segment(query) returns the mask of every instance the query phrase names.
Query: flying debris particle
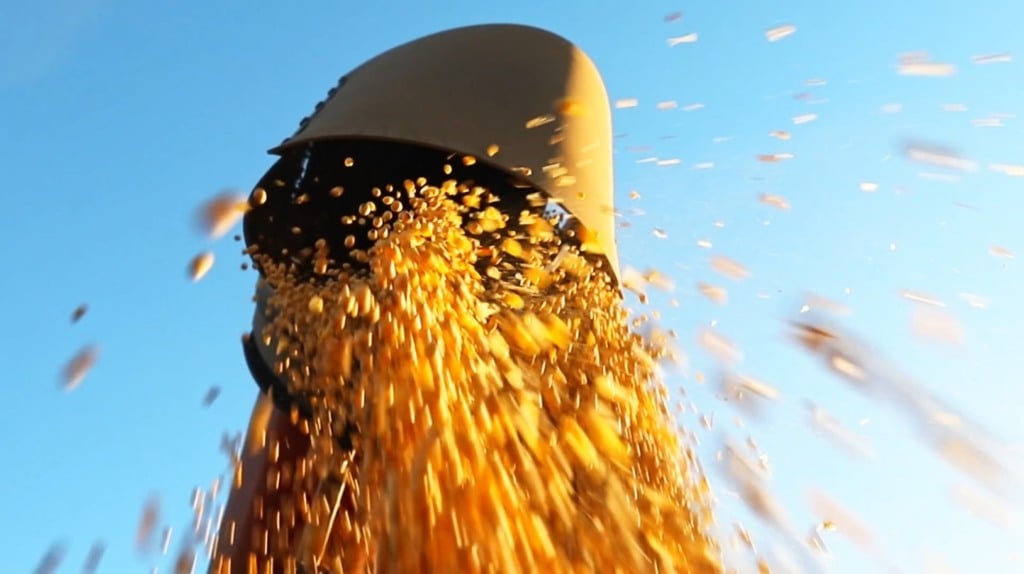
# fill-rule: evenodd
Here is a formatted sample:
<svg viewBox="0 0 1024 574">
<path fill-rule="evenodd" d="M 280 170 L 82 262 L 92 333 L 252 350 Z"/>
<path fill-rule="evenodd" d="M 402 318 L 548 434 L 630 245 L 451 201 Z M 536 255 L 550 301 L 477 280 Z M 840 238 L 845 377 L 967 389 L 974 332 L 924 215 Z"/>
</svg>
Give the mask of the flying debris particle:
<svg viewBox="0 0 1024 574">
<path fill-rule="evenodd" d="M 978 167 L 975 161 L 960 156 L 951 150 L 930 144 L 914 143 L 909 143 L 904 146 L 904 154 L 907 160 L 962 171 L 973 171 Z"/>
<path fill-rule="evenodd" d="M 84 317 L 88 310 L 88 306 L 86 304 L 82 304 L 75 308 L 71 315 L 71 323 L 74 324 L 81 320 Z"/>
<path fill-rule="evenodd" d="M 877 183 L 871 182 L 863 182 L 858 185 L 861 192 L 876 192 L 880 186 Z"/>
<path fill-rule="evenodd" d="M 916 175 L 920 178 L 931 181 L 938 181 L 950 183 L 958 183 L 962 179 L 959 175 L 943 173 L 921 172 Z"/>
<path fill-rule="evenodd" d="M 681 159 L 673 158 L 671 159 L 657 160 L 656 163 L 657 166 L 663 166 L 661 167 L 678 165 L 681 163 Z"/>
<path fill-rule="evenodd" d="M 943 111 L 950 112 L 965 112 L 969 110 L 966 104 L 943 104 L 942 107 Z"/>
<path fill-rule="evenodd" d="M 156 497 L 152 497 L 144 504 L 136 534 L 136 548 L 144 551 L 149 545 L 158 521 L 159 521 L 160 509 L 159 501 Z"/>
<path fill-rule="evenodd" d="M 813 550 L 825 555 L 830 555 L 831 553 L 826 544 L 821 534 L 822 534 L 823 528 L 819 525 L 812 529 L 807 539 L 807 545 Z"/>
<path fill-rule="evenodd" d="M 669 110 L 676 109 L 678 106 L 677 102 L 673 100 L 669 101 L 663 101 L 657 103 L 657 109 L 662 110 Z"/>
<path fill-rule="evenodd" d="M 951 489 L 951 496 L 954 502 L 970 514 L 983 520 L 1000 529 L 1009 529 L 1016 521 L 1014 515 L 1003 502 L 996 499 L 992 495 L 964 485 L 957 485 Z"/>
<path fill-rule="evenodd" d="M 800 125 L 812 122 L 818 119 L 818 115 L 813 113 L 798 115 L 792 118 L 792 123 L 795 125 Z"/>
<path fill-rule="evenodd" d="M 54 574 L 57 570 L 65 557 L 67 548 L 65 542 L 57 542 L 50 547 L 42 557 L 39 563 L 33 571 L 34 574 Z"/>
<path fill-rule="evenodd" d="M 784 141 L 789 141 L 792 137 L 790 133 L 786 131 L 780 130 L 775 130 L 771 132 L 770 131 L 769 136 Z"/>
<path fill-rule="evenodd" d="M 1024 165 L 996 164 L 989 164 L 989 170 L 1005 174 L 1006 175 L 1016 177 L 1024 177 Z"/>
<path fill-rule="evenodd" d="M 667 23 L 676 21 L 682 18 L 683 14 L 679 11 L 675 11 L 667 14 L 663 17 L 663 21 Z"/>
<path fill-rule="evenodd" d="M 735 523 L 734 526 L 739 540 L 752 551 L 756 553 L 756 548 L 752 537 L 746 528 L 744 528 L 740 523 Z"/>
<path fill-rule="evenodd" d="M 639 103 L 638 99 L 634 98 L 627 98 L 623 99 L 615 100 L 614 105 L 615 109 L 625 109 L 638 107 Z"/>
<path fill-rule="evenodd" d="M 955 65 L 946 63 L 932 62 L 925 59 L 910 58 L 902 60 L 897 68 L 900 75 L 909 76 L 936 77 L 947 77 L 955 75 L 957 70 Z"/>
<path fill-rule="evenodd" d="M 829 357 L 829 365 L 834 371 L 852 381 L 864 381 L 866 377 L 865 370 L 850 358 L 841 354 L 835 354 Z"/>
<path fill-rule="evenodd" d="M 850 454 L 863 458 L 871 458 L 875 455 L 874 450 L 868 442 L 848 429 L 839 421 L 821 407 L 808 401 L 805 405 L 809 413 L 808 423 L 813 430 L 819 433 L 832 444 Z M 827 527 L 830 523 L 826 521 L 823 525 Z"/>
<path fill-rule="evenodd" d="M 827 522 L 833 524 L 836 531 L 842 534 L 867 553 L 874 554 L 876 547 L 875 538 L 869 527 L 855 515 L 827 494 L 816 490 L 811 490 L 808 494 L 809 503 L 813 511 L 823 523 Z"/>
<path fill-rule="evenodd" d="M 704 239 L 699 239 L 696 241 L 696 245 L 701 248 L 707 249 L 711 249 L 713 246 L 711 241 Z"/>
<path fill-rule="evenodd" d="M 776 153 L 774 154 L 762 154 L 757 156 L 758 161 L 766 163 L 775 163 L 794 158 L 794 155 L 790 153 Z"/>
<path fill-rule="evenodd" d="M 711 267 L 715 272 L 732 279 L 739 281 L 749 278 L 751 274 L 742 264 L 732 259 L 722 256 L 715 256 L 710 260 Z"/>
<path fill-rule="evenodd" d="M 98 347 L 94 345 L 89 345 L 79 350 L 65 366 L 62 371 L 62 390 L 69 391 L 73 390 L 81 384 L 98 359 L 99 353 Z"/>
<path fill-rule="evenodd" d="M 649 269 L 644 272 L 643 278 L 649 285 L 664 292 L 671 292 L 675 290 L 675 285 L 672 279 L 668 276 L 655 269 Z"/>
<path fill-rule="evenodd" d="M 490 144 L 487 149 L 486 152 L 489 157 L 493 157 L 497 155 L 500 151 L 500 147 L 496 144 Z"/>
<path fill-rule="evenodd" d="M 1007 481 L 1011 476 L 1007 468 L 1000 462 L 1001 458 L 978 441 L 970 439 L 964 432 L 945 432 L 932 437 L 933 446 L 940 456 L 953 467 L 992 489 L 997 490 L 1006 485 Z"/>
<path fill-rule="evenodd" d="M 1013 479 L 1012 473 L 1000 462 L 1000 456 L 976 440 L 972 440 L 965 432 L 948 432 L 944 434 L 938 434 L 931 439 L 935 449 L 952 467 L 966 474 L 994 491 L 998 491 L 1008 485 L 1008 479 Z"/>
<path fill-rule="evenodd" d="M 714 168 L 715 164 L 714 162 L 701 162 L 694 165 L 693 168 L 699 170 L 705 170 Z"/>
<path fill-rule="evenodd" d="M 652 232 L 654 236 L 660 239 L 664 239 L 668 238 L 668 235 L 666 231 L 660 228 L 653 228 Z"/>
<path fill-rule="evenodd" d="M 971 123 L 973 127 L 986 128 L 996 128 L 1003 127 L 1002 119 L 998 118 L 991 117 L 989 118 L 980 118 L 972 119 Z"/>
<path fill-rule="evenodd" d="M 698 334 L 698 344 L 713 357 L 719 361 L 726 364 L 733 364 L 739 362 L 742 358 L 742 353 L 732 342 L 713 329 L 707 328 L 702 328 Z"/>
<path fill-rule="evenodd" d="M 786 211 L 790 210 L 791 206 L 786 198 L 780 195 L 762 193 L 759 197 L 760 203 L 782 210 Z"/>
<path fill-rule="evenodd" d="M 92 545 L 84 563 L 82 570 L 82 574 L 96 574 L 105 552 L 105 543 L 98 541 Z"/>
<path fill-rule="evenodd" d="M 698 40 L 698 35 L 696 32 L 680 36 L 672 37 L 668 39 L 668 43 L 669 47 L 673 47 L 682 44 L 687 44 L 696 43 Z"/>
<path fill-rule="evenodd" d="M 204 396 L 201 404 L 205 407 L 209 407 L 214 403 L 221 393 L 221 390 L 219 386 L 211 386 L 207 391 Z"/>
<path fill-rule="evenodd" d="M 713 430 L 714 424 L 714 412 L 710 416 L 706 414 L 702 414 L 700 417 L 700 425 L 707 430 Z"/>
<path fill-rule="evenodd" d="M 629 198 L 632 200 L 640 199 L 641 195 L 638 191 L 632 189 L 629 193 Z"/>
<path fill-rule="evenodd" d="M 748 508 L 760 518 L 773 527 L 785 531 L 787 519 L 782 507 L 774 498 L 769 491 L 765 482 L 765 476 L 759 465 L 732 445 L 726 445 L 723 455 L 723 461 L 726 466 L 728 477 L 739 492 L 741 498 Z"/>
<path fill-rule="evenodd" d="M 169 526 L 164 528 L 161 539 L 162 539 L 161 546 L 161 554 L 166 555 L 169 549 L 173 534 L 173 528 Z"/>
<path fill-rule="evenodd" d="M 186 546 L 180 550 L 175 560 L 174 570 L 175 574 L 190 574 L 194 571 L 196 559 L 196 552 L 191 548 Z"/>
<path fill-rule="evenodd" d="M 627 265 L 621 272 L 620 282 L 624 290 L 632 292 L 638 296 L 642 303 L 647 300 L 646 287 L 647 283 L 643 275 L 636 269 Z"/>
<path fill-rule="evenodd" d="M 986 309 L 989 303 L 987 299 L 978 295 L 967 293 L 960 293 L 959 297 L 971 307 L 977 309 Z"/>
<path fill-rule="evenodd" d="M 688 112 L 696 111 L 704 108 L 706 106 L 702 103 L 694 103 L 686 105 L 682 109 L 683 111 Z M 718 140 L 724 141 L 730 138 L 714 138 Z"/>
<path fill-rule="evenodd" d="M 242 195 L 233 191 L 220 193 L 202 205 L 196 213 L 196 223 L 203 233 L 214 239 L 220 238 L 234 227 L 250 207 L 249 201 Z"/>
<path fill-rule="evenodd" d="M 990 255 L 998 258 L 1007 259 L 1014 259 L 1014 254 L 1008 249 L 1004 247 L 1000 246 L 992 246 L 989 250 Z"/>
<path fill-rule="evenodd" d="M 533 129 L 556 121 L 557 119 L 554 115 L 550 114 L 546 114 L 539 116 L 535 117 L 527 121 L 525 125 L 526 129 Z"/>
<path fill-rule="evenodd" d="M 194 257 L 189 264 L 189 277 L 194 282 L 198 282 L 207 274 L 214 264 L 215 258 L 213 252 L 204 252 Z"/>
<path fill-rule="evenodd" d="M 809 310 L 819 310 L 828 312 L 834 315 L 838 315 L 842 316 L 852 314 L 852 309 L 848 306 L 842 303 L 823 296 L 812 293 L 809 293 L 804 296 L 804 306 Z M 803 313 L 803 307 L 800 312 Z"/>
<path fill-rule="evenodd" d="M 941 308 L 945 308 L 946 304 L 937 298 L 922 293 L 906 290 L 901 293 L 902 298 L 912 301 L 923 304 Z"/>
<path fill-rule="evenodd" d="M 889 103 L 883 105 L 880 110 L 882 114 L 895 114 L 901 112 L 903 108 L 902 104 L 896 103 Z"/>
<path fill-rule="evenodd" d="M 737 376 L 737 382 L 746 391 L 766 399 L 774 400 L 781 396 L 781 392 L 776 388 L 763 381 L 748 375 L 741 374 Z"/>
<path fill-rule="evenodd" d="M 980 65 L 999 63 L 1007 63 L 1012 61 L 1012 55 L 1008 53 L 1000 53 L 996 54 L 978 55 L 970 57 L 973 64 Z"/>
<path fill-rule="evenodd" d="M 775 42 L 785 38 L 795 33 L 796 31 L 796 27 L 792 25 L 782 25 L 765 31 L 765 39 L 770 42 Z"/>
<path fill-rule="evenodd" d="M 702 283 L 698 283 L 697 287 L 700 293 L 709 300 L 719 305 L 726 305 L 728 302 L 728 291 L 723 287 Z"/>
</svg>

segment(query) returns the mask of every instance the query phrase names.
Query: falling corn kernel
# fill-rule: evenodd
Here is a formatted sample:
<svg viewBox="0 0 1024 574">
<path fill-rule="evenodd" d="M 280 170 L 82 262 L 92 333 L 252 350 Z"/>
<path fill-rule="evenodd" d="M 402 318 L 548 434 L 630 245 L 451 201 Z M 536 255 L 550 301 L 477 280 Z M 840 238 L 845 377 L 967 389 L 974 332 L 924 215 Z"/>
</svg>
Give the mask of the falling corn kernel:
<svg viewBox="0 0 1024 574">
<path fill-rule="evenodd" d="M 722 275 L 735 280 L 744 280 L 750 277 L 750 273 L 745 266 L 734 260 L 723 256 L 714 256 L 711 260 L 711 268 L 716 272 Z"/>
<path fill-rule="evenodd" d="M 67 363 L 62 371 L 62 385 L 64 390 L 69 391 L 73 390 L 81 384 L 98 359 L 99 353 L 98 347 L 91 345 L 83 348 L 77 352 L 71 360 Z"/>
<path fill-rule="evenodd" d="M 787 211 L 790 209 L 790 205 L 787 199 L 783 196 L 772 194 L 764 193 L 759 196 L 759 201 L 763 204 L 782 210 Z"/>
<path fill-rule="evenodd" d="M 1014 255 L 1012 251 L 1007 248 L 1000 246 L 992 246 L 989 250 L 990 254 L 995 257 L 1005 259 L 1013 259 Z"/>
<path fill-rule="evenodd" d="M 159 500 L 154 497 L 150 497 L 146 502 L 143 507 L 136 533 L 135 543 L 138 549 L 144 550 L 150 543 L 160 517 L 160 507 Z"/>
<path fill-rule="evenodd" d="M 769 29 L 765 33 L 765 38 L 770 42 L 775 42 L 790 36 L 796 32 L 796 27 L 792 25 L 784 25 Z"/>
<path fill-rule="evenodd" d="M 900 75 L 909 76 L 943 77 L 947 77 L 955 75 L 957 71 L 956 66 L 948 63 L 932 62 L 922 61 L 924 62 L 913 62 L 900 64 L 898 70 Z"/>
<path fill-rule="evenodd" d="M 492 144 L 487 147 L 486 153 L 489 157 L 493 157 L 499 153 L 500 147 L 496 144 Z"/>
<path fill-rule="evenodd" d="M 211 199 L 201 206 L 196 215 L 197 223 L 204 233 L 215 239 L 221 237 L 229 231 L 238 223 L 249 208 L 250 204 L 245 198 L 234 192 L 225 192 Z M 256 191 L 263 191 L 258 187 Z M 265 190 L 263 193 L 265 202 Z M 262 200 L 256 203 L 261 204 Z"/>
<path fill-rule="evenodd" d="M 215 255 L 211 252 L 204 252 L 193 258 L 189 266 L 189 273 L 190 279 L 194 282 L 198 282 L 209 272 L 213 265 L 215 260 Z"/>
<path fill-rule="evenodd" d="M 55 574 L 63 561 L 67 551 L 66 545 L 62 542 L 57 542 L 51 546 L 43 556 L 33 571 L 36 574 Z"/>
<path fill-rule="evenodd" d="M 88 310 L 88 305 L 82 304 L 75 308 L 71 315 L 71 323 L 73 324 L 78 322 L 84 317 Z"/>
<path fill-rule="evenodd" d="M 211 386 L 207 391 L 203 397 L 202 404 L 204 407 L 208 407 L 212 405 L 221 394 L 221 390 L 219 386 Z"/>
<path fill-rule="evenodd" d="M 676 46 L 681 44 L 685 44 L 696 43 L 699 38 L 698 33 L 689 33 L 684 35 L 668 38 L 668 45 L 671 47 Z"/>
<path fill-rule="evenodd" d="M 533 129 L 556 121 L 557 118 L 554 115 L 548 114 L 543 115 L 532 118 L 525 123 L 525 127 L 528 129 Z"/>
<path fill-rule="evenodd" d="M 728 302 L 728 293 L 726 289 L 722 287 L 703 283 L 699 283 L 698 288 L 699 292 L 705 297 L 711 301 L 719 305 L 726 305 Z"/>
<path fill-rule="evenodd" d="M 618 288 L 584 256 L 590 236 L 584 227 L 574 242 L 563 242 L 565 231 L 539 215 L 545 200 L 508 229 L 499 203 L 463 202 L 454 183 L 451 192 L 419 183 L 403 217 L 382 224 L 389 234 L 377 238 L 365 253 L 365 268 L 318 284 L 293 275 L 291 268 L 259 253 L 254 255 L 274 289 L 269 305 L 279 310 L 268 329 L 279 342 L 277 370 L 290 372 L 293 390 L 333 398 L 315 402 L 309 426 L 312 460 L 346 484 L 356 512 L 317 496 L 317 485 L 285 484 L 281 476 L 255 477 L 279 488 L 290 488 L 333 533 L 319 552 L 299 550 L 306 563 L 334 564 L 337 571 L 362 571 L 367 560 L 388 572 L 570 571 L 599 563 L 612 572 L 675 571 L 709 574 L 721 572 L 715 544 L 707 532 L 711 513 L 702 475 L 667 414 L 656 364 L 668 357 L 668 348 L 631 330 Z M 340 421 L 350 421 L 373 445 L 359 451 L 360 463 L 352 466 L 331 435 Z M 246 535 L 284 542 L 290 534 L 275 525 Z M 637 275 L 643 284 L 668 284 L 667 279 L 652 271 Z M 592 397 L 581 410 L 580 398 Z"/>
<path fill-rule="evenodd" d="M 95 542 L 91 547 L 87 555 L 82 568 L 82 574 L 95 574 L 98 570 L 104 554 L 105 554 L 105 545 L 101 542 Z"/>
<path fill-rule="evenodd" d="M 556 104 L 556 109 L 559 114 L 566 117 L 580 117 L 586 115 L 586 109 L 584 105 L 577 100 L 569 98 L 559 100 Z"/>
</svg>

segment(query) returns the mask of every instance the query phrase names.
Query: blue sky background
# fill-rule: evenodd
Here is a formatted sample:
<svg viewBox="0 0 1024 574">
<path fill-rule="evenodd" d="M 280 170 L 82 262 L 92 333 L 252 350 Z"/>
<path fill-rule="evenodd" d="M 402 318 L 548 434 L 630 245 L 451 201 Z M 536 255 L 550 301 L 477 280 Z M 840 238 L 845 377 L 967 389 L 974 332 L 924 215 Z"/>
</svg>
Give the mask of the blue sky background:
<svg viewBox="0 0 1024 574">
<path fill-rule="evenodd" d="M 211 244 L 192 226 L 195 207 L 225 188 L 249 189 L 273 160 L 264 152 L 289 134 L 342 73 L 393 45 L 449 27 L 503 20 L 546 27 L 580 43 L 604 73 L 611 99 L 638 98 L 638 107 L 616 111 L 618 203 L 632 227 L 620 230 L 621 260 L 637 269 L 656 268 L 676 279 L 676 292 L 653 297 L 665 326 L 676 330 L 690 361 L 688 372 L 670 377 L 715 424 L 706 430 L 693 413 L 679 419 L 700 441 L 700 453 L 718 494 L 722 529 L 742 521 L 768 556 L 779 541 L 736 499 L 714 456 L 724 440 L 755 439 L 774 469 L 770 484 L 802 538 L 815 526 L 807 490 L 827 491 L 870 527 L 882 550 L 871 556 L 838 531 L 822 533 L 831 553 L 824 563 L 832 572 L 1024 572 L 1021 519 L 998 529 L 953 502 L 951 487 L 977 484 L 939 458 L 901 409 L 849 387 L 784 335 L 808 291 L 844 303 L 854 311 L 840 322 L 931 392 L 1000 438 L 1016 461 L 1024 455 L 1024 427 L 1020 424 L 1024 277 L 1018 260 L 991 256 L 992 245 L 1021 253 L 1024 180 L 988 169 L 989 164 L 1024 164 L 1020 96 L 1024 91 L 1021 61 L 973 65 L 972 55 L 1024 52 L 1018 24 L 1024 12 L 1010 2 L 822 2 L 807 0 L 695 2 L 467 2 L 304 3 L 56 1 L 32 3 L 0 0 L 0 143 L 5 209 L 0 212 L 0 292 L 6 297 L 2 357 L 6 382 L 0 389 L 0 432 L 5 444 L 1 498 L 6 572 L 31 572 L 54 541 L 67 541 L 63 572 L 78 572 L 94 540 L 108 545 L 100 572 L 168 571 L 170 557 L 136 552 L 134 538 L 143 503 L 154 494 L 162 500 L 162 523 L 175 527 L 172 555 L 189 529 L 191 488 L 205 487 L 226 468 L 219 437 L 243 429 L 256 391 L 242 359 L 238 336 L 248 328 L 254 274 L 240 272 L 240 246 L 229 238 Z M 716 362 L 697 344 L 697 332 L 712 323 L 744 353 L 739 369 L 778 388 L 782 396 L 738 429 L 734 407 L 715 398 Z M 941 299 L 966 334 L 961 346 L 924 341 L 912 332 L 914 303 L 900 296 L 907 289 Z M 873 445 L 873 460 L 851 458 L 808 429 L 804 400 L 820 405 Z M 978 162 L 979 170 L 965 174 L 905 161 L 900 145 L 909 138 L 949 146 Z M 68 394 L 58 388 L 60 368 L 81 346 L 95 343 L 100 359 L 81 386 Z M 897 74 L 898 55 L 914 50 L 958 67 L 954 77 L 908 77 Z M 197 285 L 186 280 L 185 265 L 205 248 L 217 252 L 215 269 Z M 743 262 L 753 276 L 740 283 L 714 273 L 709 264 L 715 254 Z M 699 294 L 698 281 L 728 287 L 729 305 L 719 307 Z M 774 44 L 765 41 L 765 29 L 793 24 L 798 32 Z M 783 195 L 793 208 L 783 212 L 757 200 L 762 193 Z M 202 408 L 201 399 L 212 384 L 224 390 L 212 407 Z M 70 326 L 69 315 L 82 302 L 90 306 L 82 322 Z M 669 48 L 668 39 L 693 32 L 699 41 Z M 769 165 L 756 157 L 789 152 L 794 158 Z M 984 296 L 988 308 L 972 308 L 960 294 Z M 681 160 L 675 167 L 639 162 L 650 157 Z M 1004 113 L 998 129 L 971 124 Z M 817 121 L 794 126 L 793 116 L 818 113 Z M 1020 500 L 997 503 L 1005 511 L 1021 511 Z M 772 130 L 789 130 L 790 142 L 768 137 Z M 862 182 L 878 183 L 874 194 L 859 190 Z M 745 552 L 729 552 L 742 566 Z"/>
</svg>

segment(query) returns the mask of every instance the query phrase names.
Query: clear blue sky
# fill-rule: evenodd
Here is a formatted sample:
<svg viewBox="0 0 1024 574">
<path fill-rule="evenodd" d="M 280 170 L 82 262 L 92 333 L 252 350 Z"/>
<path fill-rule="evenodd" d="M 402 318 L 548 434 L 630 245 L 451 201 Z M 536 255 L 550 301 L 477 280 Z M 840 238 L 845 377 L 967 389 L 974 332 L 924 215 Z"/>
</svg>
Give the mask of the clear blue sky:
<svg viewBox="0 0 1024 574">
<path fill-rule="evenodd" d="M 990 170 L 988 164 L 1024 164 L 1021 121 L 1024 68 L 1019 60 L 975 66 L 972 55 L 1024 52 L 1019 26 L 1024 9 L 1004 0 L 961 2 L 823 2 L 804 0 L 709 2 L 467 2 L 308 3 L 55 1 L 31 3 L 0 0 L 0 141 L 5 207 L 0 213 L 0 291 L 5 297 L 0 427 L 5 447 L 1 492 L 6 572 L 30 572 L 53 541 L 68 541 L 63 572 L 78 572 L 94 540 L 108 544 L 101 572 L 137 572 L 170 559 L 139 555 L 132 545 L 142 505 L 151 494 L 161 496 L 164 522 L 175 527 L 172 555 L 190 521 L 190 492 L 224 471 L 219 436 L 243 429 L 255 392 L 242 359 L 238 336 L 248 328 L 254 274 L 240 272 L 240 245 L 227 238 L 211 245 L 191 226 L 195 207 L 224 188 L 249 189 L 273 160 L 264 153 L 289 133 L 341 74 L 384 49 L 431 32 L 466 24 L 506 21 L 543 26 L 581 43 L 603 71 L 612 99 L 637 98 L 640 106 L 616 111 L 618 202 L 633 226 L 620 232 L 621 260 L 637 268 L 656 267 L 676 279 L 676 292 L 654 300 L 690 357 L 689 375 L 671 378 L 716 424 L 706 431 L 692 413 L 680 420 L 700 438 L 702 460 L 717 485 L 723 529 L 741 520 L 767 550 L 775 539 L 732 497 L 714 456 L 724 436 L 741 443 L 752 435 L 772 463 L 771 488 L 803 537 L 815 523 L 805 492 L 820 488 L 855 512 L 881 541 L 884 559 L 871 558 L 837 532 L 825 532 L 831 572 L 879 572 L 880 560 L 905 572 L 939 571 L 938 559 L 957 572 L 1023 572 L 1021 519 L 1008 529 L 995 528 L 952 502 L 951 487 L 974 484 L 931 451 L 912 420 L 891 403 L 859 394 L 785 337 L 785 320 L 795 318 L 805 291 L 842 301 L 854 311 L 841 322 L 929 390 L 1023 454 L 1024 432 L 1020 423 L 1024 277 L 1018 260 L 990 256 L 994 244 L 1023 255 L 1024 180 Z M 698 330 L 712 323 L 744 352 L 740 370 L 775 386 L 782 394 L 742 430 L 731 422 L 737 411 L 713 396 L 717 365 L 697 343 Z M 900 296 L 905 289 L 941 298 L 966 335 L 960 347 L 922 341 L 912 333 L 913 303 Z M 877 455 L 869 461 L 848 457 L 808 429 L 803 401 L 812 399 L 870 442 Z M 919 175 L 950 171 L 906 162 L 899 147 L 907 138 L 945 144 L 978 162 L 979 169 L 953 182 Z M 102 349 L 98 363 L 79 388 L 66 394 L 58 388 L 59 370 L 77 349 L 91 342 Z M 897 74 L 898 54 L 914 50 L 958 67 L 952 77 L 908 77 Z M 189 258 L 210 247 L 218 264 L 202 282 L 192 285 L 184 274 Z M 741 261 L 753 275 L 738 283 L 713 273 L 708 261 L 715 254 Z M 698 294 L 698 281 L 728 287 L 729 305 L 719 307 Z M 781 194 L 793 207 L 788 213 L 757 202 L 761 193 Z M 794 24 L 797 33 L 773 44 L 765 41 L 766 28 Z M 90 305 L 85 319 L 72 327 L 68 316 L 80 302 Z M 212 408 L 200 404 L 211 384 L 224 390 Z M 698 42 L 669 47 L 668 38 L 698 32 Z M 983 295 L 988 308 L 971 308 L 959 294 Z M 675 167 L 636 162 L 647 157 L 682 160 Z M 769 165 L 756 157 L 789 152 L 794 158 Z M 999 129 L 971 124 L 1004 113 Z M 818 113 L 817 121 L 794 126 L 793 116 Z M 769 137 L 774 129 L 792 132 L 789 142 Z M 902 104 L 900 113 L 881 113 L 886 104 Z M 862 182 L 878 183 L 874 194 L 859 190 Z M 945 104 L 963 104 L 967 111 L 946 111 Z"/>
</svg>

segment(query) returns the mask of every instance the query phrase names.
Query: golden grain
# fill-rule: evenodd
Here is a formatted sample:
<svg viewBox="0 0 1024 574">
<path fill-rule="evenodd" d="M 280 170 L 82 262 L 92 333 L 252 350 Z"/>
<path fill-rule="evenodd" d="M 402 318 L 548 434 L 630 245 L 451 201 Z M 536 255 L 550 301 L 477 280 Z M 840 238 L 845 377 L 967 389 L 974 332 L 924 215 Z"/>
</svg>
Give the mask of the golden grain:
<svg viewBox="0 0 1024 574">
<path fill-rule="evenodd" d="M 558 228 L 536 214 L 525 214 L 513 232 L 499 203 L 485 207 L 464 197 L 490 197 L 452 182 L 434 188 L 421 181 L 410 191 L 401 216 L 380 222 L 380 234 L 364 256 L 365 268 L 314 284 L 292 276 L 287 267 L 255 254 L 274 292 L 268 304 L 275 316 L 264 335 L 280 340 L 278 372 L 291 372 L 292 393 L 329 390 L 332 400 L 315 403 L 309 429 L 313 448 L 307 460 L 320 477 L 331 474 L 347 485 L 359 511 L 349 512 L 335 501 L 308 505 L 330 534 L 314 536 L 317 548 L 298 557 L 333 572 L 500 571 L 721 572 L 717 547 L 706 531 L 711 525 L 706 483 L 670 417 L 655 369 L 668 351 L 630 330 L 619 289 L 577 249 L 561 243 Z M 337 421 L 352 421 L 359 429 L 356 460 L 334 448 Z M 301 510 L 310 483 L 275 479 L 275 487 L 296 489 L 295 506 Z M 380 200 L 393 209 L 402 202 Z"/>
</svg>

